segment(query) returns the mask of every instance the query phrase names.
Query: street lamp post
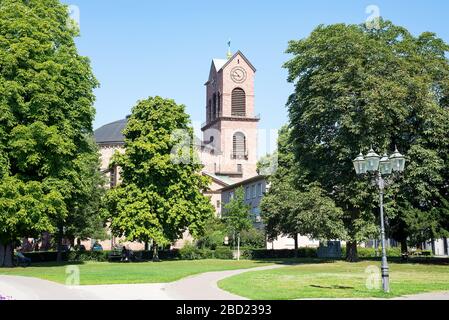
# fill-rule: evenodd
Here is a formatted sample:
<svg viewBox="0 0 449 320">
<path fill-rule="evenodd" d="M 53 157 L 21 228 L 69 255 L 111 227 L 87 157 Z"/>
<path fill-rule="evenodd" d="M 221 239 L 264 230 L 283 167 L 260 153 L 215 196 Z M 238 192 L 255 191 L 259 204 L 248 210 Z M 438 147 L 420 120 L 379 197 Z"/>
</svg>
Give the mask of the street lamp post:
<svg viewBox="0 0 449 320">
<path fill-rule="evenodd" d="M 385 234 L 384 211 L 383 203 L 384 191 L 386 184 L 383 176 L 392 174 L 392 172 L 403 172 L 405 167 L 405 157 L 398 152 L 397 147 L 395 151 L 390 157 L 386 154 L 381 158 L 372 148 L 365 157 L 361 152 L 353 162 L 355 170 L 358 175 L 365 175 L 367 172 L 374 173 L 376 177 L 376 182 L 379 189 L 379 202 L 380 212 L 381 234 L 382 258 L 381 266 L 382 284 L 384 292 L 390 292 L 389 283 L 389 269 L 387 260 Z"/>
</svg>

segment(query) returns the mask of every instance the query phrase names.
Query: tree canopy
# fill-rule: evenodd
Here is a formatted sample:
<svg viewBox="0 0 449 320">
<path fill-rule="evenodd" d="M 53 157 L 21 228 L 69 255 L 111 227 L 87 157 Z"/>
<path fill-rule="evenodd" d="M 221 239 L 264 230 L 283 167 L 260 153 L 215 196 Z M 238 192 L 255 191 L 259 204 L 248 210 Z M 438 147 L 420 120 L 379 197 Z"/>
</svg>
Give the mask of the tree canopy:
<svg viewBox="0 0 449 320">
<path fill-rule="evenodd" d="M 381 153 L 390 152 L 397 146 L 407 157 L 408 162 L 404 176 L 388 188 L 386 213 L 390 222 L 416 228 L 413 233 L 419 232 L 427 239 L 447 234 L 447 201 L 449 197 L 449 90 L 449 66 L 447 56 L 449 45 L 429 31 L 415 37 L 406 29 L 381 20 L 379 29 L 369 29 L 364 25 L 352 25 L 338 24 L 318 27 L 305 39 L 290 42 L 287 52 L 294 56 L 285 65 L 289 73 L 289 81 L 294 83 L 295 89 L 288 102 L 296 165 L 301 168 L 301 181 L 317 182 L 344 212 L 343 219 L 351 247 L 373 235 L 377 229 L 377 191 L 368 181 L 359 179 L 354 173 L 351 161 L 361 150 L 366 151 L 372 146 Z M 418 216 L 424 223 L 412 223 Z"/>
<path fill-rule="evenodd" d="M 185 106 L 176 104 L 175 101 L 158 97 L 151 97 L 139 102 L 134 108 L 124 131 L 126 150 L 124 154 L 115 154 L 113 164 L 120 167 L 122 182 L 115 188 L 110 191 L 107 197 L 108 209 L 108 217 L 111 222 L 110 226 L 114 234 L 125 237 L 129 240 L 136 240 L 146 242 L 153 240 L 158 244 L 169 243 L 181 238 L 184 232 L 188 230 L 196 238 L 203 233 L 206 222 L 213 214 L 213 208 L 209 199 L 201 193 L 209 187 L 209 180 L 199 172 L 202 168 L 192 144 L 182 140 L 193 141 L 193 131 L 190 125 L 189 117 L 185 112 Z"/>
<path fill-rule="evenodd" d="M 321 239 L 325 240 L 346 238 L 343 226 L 341 222 L 342 214 L 342 210 L 336 206 L 332 199 L 326 196 L 326 195 L 317 183 L 313 183 L 306 186 L 299 187 L 295 172 L 301 169 L 295 166 L 293 149 L 293 145 L 291 141 L 291 131 L 286 125 L 279 131 L 278 146 L 278 161 L 277 170 L 269 177 L 270 187 L 268 192 L 262 200 L 261 206 L 262 210 L 262 214 L 266 228 L 268 237 L 271 241 L 282 235 L 286 235 L 295 239 L 295 244 L 299 234 L 314 239 Z"/>
<path fill-rule="evenodd" d="M 224 207 L 223 218 L 227 227 L 229 233 L 234 233 L 238 234 L 243 231 L 251 228 L 252 224 L 250 218 L 250 212 L 251 206 L 245 203 L 245 192 L 243 187 L 238 187 L 235 191 L 231 199 Z"/>
<path fill-rule="evenodd" d="M 8 265 L 13 243 L 18 237 L 32 236 L 41 231 L 54 231 L 56 226 L 61 228 L 70 214 L 74 203 L 84 206 L 86 195 L 91 194 L 91 188 L 86 192 L 82 185 L 83 175 L 82 165 L 84 157 L 98 157 L 96 149 L 91 147 L 92 123 L 95 114 L 93 106 L 94 98 L 93 89 L 99 85 L 92 73 L 88 59 L 79 55 L 73 38 L 79 34 L 74 24 L 69 23 L 68 7 L 55 0 L 26 1 L 14 0 L 1 0 L 0 5 L 0 177 L 0 265 L 4 264 L 2 251 L 7 254 Z"/>
</svg>

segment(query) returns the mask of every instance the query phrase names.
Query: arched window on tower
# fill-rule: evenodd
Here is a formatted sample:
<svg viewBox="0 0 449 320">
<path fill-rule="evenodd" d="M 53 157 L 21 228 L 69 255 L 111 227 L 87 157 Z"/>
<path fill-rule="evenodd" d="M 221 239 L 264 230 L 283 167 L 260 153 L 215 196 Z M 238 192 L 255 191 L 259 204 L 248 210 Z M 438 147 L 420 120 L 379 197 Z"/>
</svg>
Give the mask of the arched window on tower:
<svg viewBox="0 0 449 320">
<path fill-rule="evenodd" d="M 244 90 L 240 88 L 235 88 L 232 92 L 231 111 L 231 115 L 234 116 L 245 117 L 246 115 L 246 95 Z"/>
<path fill-rule="evenodd" d="M 234 134 L 233 139 L 233 149 L 232 158 L 235 159 L 247 159 L 248 155 L 247 154 L 246 142 L 246 138 L 244 134 L 240 132 L 238 132 Z"/>
</svg>

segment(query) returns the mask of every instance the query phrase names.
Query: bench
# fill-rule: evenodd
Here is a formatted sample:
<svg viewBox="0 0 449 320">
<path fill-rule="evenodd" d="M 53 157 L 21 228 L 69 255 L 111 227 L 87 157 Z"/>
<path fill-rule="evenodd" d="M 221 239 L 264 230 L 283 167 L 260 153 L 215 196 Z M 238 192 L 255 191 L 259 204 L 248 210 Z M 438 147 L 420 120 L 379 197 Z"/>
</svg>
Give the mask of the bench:
<svg viewBox="0 0 449 320">
<path fill-rule="evenodd" d="M 121 250 L 115 250 L 111 252 L 108 257 L 108 261 L 111 262 L 117 261 L 121 261 L 123 257 Z"/>
</svg>

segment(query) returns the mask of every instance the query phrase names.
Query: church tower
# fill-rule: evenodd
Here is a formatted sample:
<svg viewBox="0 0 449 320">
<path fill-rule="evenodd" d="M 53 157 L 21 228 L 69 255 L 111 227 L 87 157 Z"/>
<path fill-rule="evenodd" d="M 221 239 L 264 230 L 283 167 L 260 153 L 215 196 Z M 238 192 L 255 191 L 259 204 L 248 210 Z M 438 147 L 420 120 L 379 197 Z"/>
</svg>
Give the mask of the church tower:
<svg viewBox="0 0 449 320">
<path fill-rule="evenodd" d="M 204 171 L 219 177 L 225 177 L 237 182 L 257 175 L 256 169 L 257 159 L 257 127 L 260 118 L 255 114 L 254 99 L 254 82 L 256 69 L 242 53 L 239 51 L 233 55 L 228 55 L 228 59 L 213 59 L 208 80 L 205 84 L 206 88 L 206 121 L 202 126 L 204 144 L 210 146 L 210 155 L 205 163 Z"/>
</svg>

